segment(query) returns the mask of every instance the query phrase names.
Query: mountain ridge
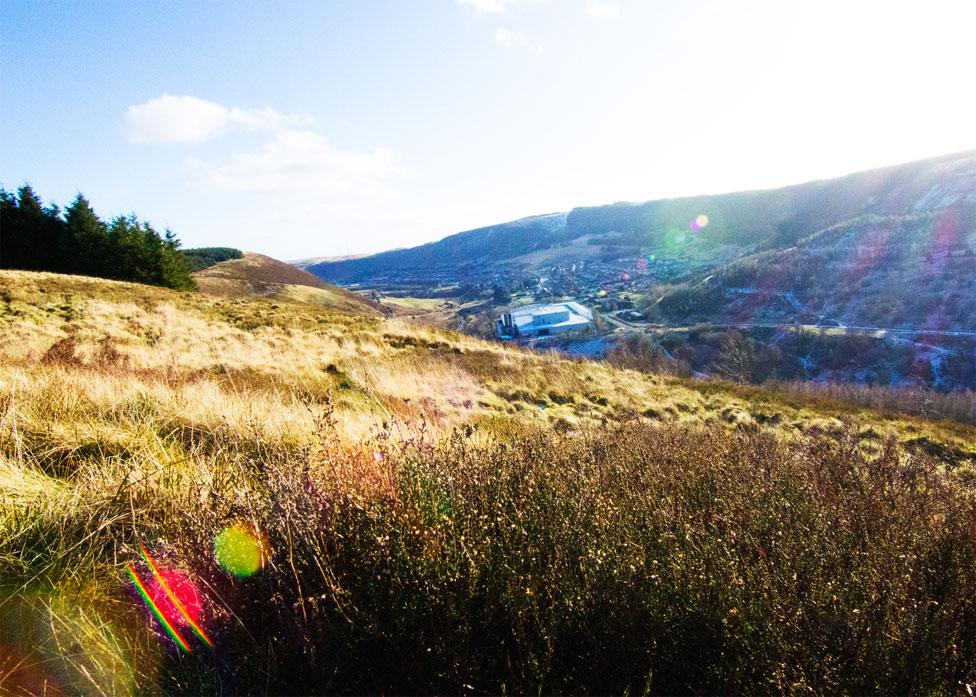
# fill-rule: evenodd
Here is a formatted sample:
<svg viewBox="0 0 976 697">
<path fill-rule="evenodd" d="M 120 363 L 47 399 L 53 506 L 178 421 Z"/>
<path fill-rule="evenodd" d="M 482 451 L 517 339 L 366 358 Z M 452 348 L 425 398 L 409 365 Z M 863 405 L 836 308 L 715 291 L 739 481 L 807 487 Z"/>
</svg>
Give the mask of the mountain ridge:
<svg viewBox="0 0 976 697">
<path fill-rule="evenodd" d="M 591 236 L 576 255 L 576 262 L 594 260 L 618 262 L 631 255 L 636 262 L 636 249 L 615 255 L 614 248 L 652 248 L 657 258 L 668 263 L 684 258 L 689 269 L 701 262 L 714 265 L 725 254 L 739 257 L 755 245 L 785 245 L 817 231 L 867 213 L 891 215 L 944 207 L 960 200 L 976 205 L 976 149 L 960 152 L 781 187 L 575 208 L 566 212 L 544 214 L 455 233 L 436 242 L 357 258 L 310 264 L 305 268 L 326 280 L 342 284 L 380 285 L 391 282 L 437 280 L 457 282 L 485 282 L 496 275 L 504 280 L 538 273 L 546 263 L 520 261 L 525 255 L 547 251 L 564 262 L 557 247 Z M 691 235 L 688 224 L 703 212 L 708 216 L 708 225 Z M 620 271 L 630 272 L 632 265 L 616 263 Z"/>
</svg>

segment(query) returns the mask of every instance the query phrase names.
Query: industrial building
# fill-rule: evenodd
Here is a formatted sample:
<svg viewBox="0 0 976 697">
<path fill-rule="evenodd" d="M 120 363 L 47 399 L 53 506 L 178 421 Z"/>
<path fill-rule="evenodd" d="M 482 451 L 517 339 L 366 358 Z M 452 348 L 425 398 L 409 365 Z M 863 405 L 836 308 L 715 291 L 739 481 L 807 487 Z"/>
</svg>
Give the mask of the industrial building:
<svg viewBox="0 0 976 697">
<path fill-rule="evenodd" d="M 590 310 L 576 302 L 570 301 L 557 303 L 528 305 L 516 308 L 504 314 L 496 320 L 496 330 L 500 338 L 507 339 L 546 336 L 581 330 L 592 325 L 593 316 Z"/>
</svg>

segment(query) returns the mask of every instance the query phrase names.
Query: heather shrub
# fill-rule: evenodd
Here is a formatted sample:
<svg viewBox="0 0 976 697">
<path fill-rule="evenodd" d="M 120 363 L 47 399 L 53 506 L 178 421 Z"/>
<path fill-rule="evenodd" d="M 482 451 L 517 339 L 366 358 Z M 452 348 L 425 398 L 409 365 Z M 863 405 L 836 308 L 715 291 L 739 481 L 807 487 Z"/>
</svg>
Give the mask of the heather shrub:
<svg viewBox="0 0 976 697">
<path fill-rule="evenodd" d="M 200 510 L 177 530 L 163 524 L 152 533 L 200 576 L 225 607 L 212 610 L 215 641 L 221 660 L 215 664 L 174 662 L 162 686 L 170 690 L 219 686 L 240 693 L 526 693 L 757 693 L 761 692 L 950 693 L 976 681 L 976 513 L 973 490 L 925 456 L 908 455 L 890 441 L 874 456 L 864 456 L 853 430 L 836 439 L 815 436 L 787 444 L 767 433 L 630 424 L 570 437 L 527 431 L 504 443 L 484 439 L 471 429 L 444 439 L 381 436 L 360 445 L 346 445 L 335 435 L 326 413 L 320 447 L 303 455 L 270 450 L 242 459 L 224 485 L 249 494 L 235 505 Z M 233 518 L 249 520 L 266 536 L 271 564 L 252 579 L 232 579 L 215 569 L 208 544 L 214 530 Z"/>
</svg>

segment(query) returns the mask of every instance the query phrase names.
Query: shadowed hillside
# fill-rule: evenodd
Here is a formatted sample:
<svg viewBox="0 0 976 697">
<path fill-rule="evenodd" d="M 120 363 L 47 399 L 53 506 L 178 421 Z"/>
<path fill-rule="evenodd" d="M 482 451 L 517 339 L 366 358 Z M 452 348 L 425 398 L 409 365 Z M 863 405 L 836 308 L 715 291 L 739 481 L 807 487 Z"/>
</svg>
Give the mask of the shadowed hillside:
<svg viewBox="0 0 976 697">
<path fill-rule="evenodd" d="M 829 319 L 845 324 L 889 328 L 913 328 L 940 331 L 976 331 L 976 205 L 956 205 L 942 209 L 899 216 L 868 215 L 818 232 L 795 242 L 792 246 L 747 256 L 677 286 L 660 289 L 651 307 L 672 324 L 705 321 L 754 322 L 814 322 Z"/>
</svg>

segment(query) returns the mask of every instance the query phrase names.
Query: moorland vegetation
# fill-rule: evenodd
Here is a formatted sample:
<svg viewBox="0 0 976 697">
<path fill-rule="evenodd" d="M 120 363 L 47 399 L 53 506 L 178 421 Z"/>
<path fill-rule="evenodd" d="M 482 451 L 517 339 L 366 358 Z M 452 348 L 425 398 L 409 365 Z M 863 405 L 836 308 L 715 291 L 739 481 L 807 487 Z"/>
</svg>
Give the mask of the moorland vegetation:
<svg viewBox="0 0 976 697">
<path fill-rule="evenodd" d="M 0 281 L 0 687 L 14 694 L 60 694 L 527 693 L 691 693 L 824 692 L 953 694 L 976 682 L 976 427 L 948 417 L 827 395 L 654 374 L 499 345 L 397 319 L 277 298 L 228 298 L 59 274 L 4 270 Z M 247 574 L 221 551 L 229 530 L 253 543 Z M 187 612 L 183 616 L 152 584 L 169 578 Z M 152 615 L 133 583 L 143 578 L 161 610 Z M 170 620 L 185 649 L 165 629 L 160 618 Z"/>
</svg>

